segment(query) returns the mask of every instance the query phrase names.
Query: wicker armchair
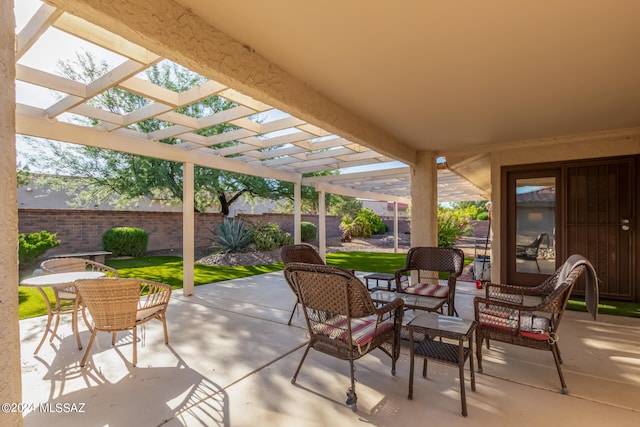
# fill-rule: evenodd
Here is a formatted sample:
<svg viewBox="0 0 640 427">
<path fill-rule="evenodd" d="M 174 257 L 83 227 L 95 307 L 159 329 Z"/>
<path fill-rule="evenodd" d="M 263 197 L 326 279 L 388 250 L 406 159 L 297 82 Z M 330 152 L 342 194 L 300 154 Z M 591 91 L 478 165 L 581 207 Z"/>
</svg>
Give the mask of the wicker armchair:
<svg viewBox="0 0 640 427">
<path fill-rule="evenodd" d="M 75 284 L 80 298 L 76 301 L 76 305 L 81 301 L 88 309 L 93 321 L 91 337 L 80 366 L 84 367 L 98 331 L 112 332 L 112 346 L 116 341 L 116 332 L 133 330 L 133 366 L 137 365 L 137 326 L 153 319 L 159 320 L 163 325 L 165 344 L 168 344 L 168 336 L 166 322 L 166 311 L 171 294 L 171 286 L 141 279 L 121 278 L 111 278 L 113 279 L 78 280 Z"/>
<path fill-rule="evenodd" d="M 445 299 L 449 316 L 458 315 L 455 306 L 455 294 L 457 277 L 461 275 L 464 264 L 464 254 L 460 249 L 435 247 L 413 247 L 408 251 L 404 268 L 396 271 L 395 276 L 397 292 L 413 294 Z"/>
<path fill-rule="evenodd" d="M 350 364 L 351 386 L 347 392 L 347 403 L 355 411 L 357 407 L 357 397 L 355 387 L 355 360 L 378 348 L 382 349 L 392 359 L 392 375 L 395 375 L 396 363 L 400 353 L 400 333 L 403 311 L 403 300 L 397 299 L 379 308 L 375 306 L 364 284 L 350 272 L 336 267 L 308 264 L 294 263 L 284 267 L 296 288 L 305 317 L 310 337 L 308 345 L 292 379 L 294 384 L 306 357 L 311 348 L 342 360 L 348 360 Z"/>
<path fill-rule="evenodd" d="M 116 269 L 94 261 L 80 258 L 54 258 L 43 261 L 39 266 L 45 274 L 50 274 L 74 272 L 91 271 L 103 272 L 108 277 L 118 277 L 118 273 Z M 77 294 L 74 285 L 62 288 L 54 287 L 53 289 L 55 301 L 55 307 L 51 310 L 56 317 L 56 321 L 51 338 L 53 340 L 59 325 L 61 315 L 69 313 L 76 314 L 80 311 L 82 311 L 85 323 L 89 329 L 90 326 L 86 318 L 82 304 L 76 305 Z"/>
<path fill-rule="evenodd" d="M 478 372 L 482 372 L 482 344 L 485 339 L 489 349 L 489 339 L 534 349 L 552 351 L 564 395 L 568 391 L 561 367 L 562 361 L 558 345 L 558 328 L 572 290 L 578 278 L 587 270 L 592 282 L 597 282 L 593 268 L 587 261 L 572 265 L 570 270 L 562 267 L 536 288 L 493 284 L 487 285 L 487 297 L 478 297 L 474 298 L 475 320 L 479 323 L 476 332 L 476 352 L 478 363 Z"/>
<path fill-rule="evenodd" d="M 325 265 L 324 261 L 318 252 L 311 245 L 302 243 L 303 244 L 298 244 L 283 246 L 281 249 L 281 258 L 285 266 L 292 263 L 305 263 L 319 265 Z M 297 291 L 286 269 L 285 268 L 284 275 L 287 283 L 296 297 L 296 301 L 292 310 L 288 323 L 290 326 L 294 315 L 294 314 L 300 302 Z"/>
</svg>

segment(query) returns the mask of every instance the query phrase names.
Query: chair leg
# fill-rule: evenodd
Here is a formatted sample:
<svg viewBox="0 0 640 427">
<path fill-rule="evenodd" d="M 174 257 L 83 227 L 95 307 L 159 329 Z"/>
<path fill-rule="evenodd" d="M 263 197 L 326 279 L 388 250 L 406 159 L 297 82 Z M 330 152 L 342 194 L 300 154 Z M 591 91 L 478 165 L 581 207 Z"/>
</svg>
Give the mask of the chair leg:
<svg viewBox="0 0 640 427">
<path fill-rule="evenodd" d="M 112 332 L 112 346 L 115 346 L 116 340 L 116 332 Z"/>
<path fill-rule="evenodd" d="M 74 309 L 72 313 L 72 328 L 73 332 L 76 337 L 78 348 L 80 351 L 82 348 L 82 344 L 80 338 L 79 332 L 79 328 L 77 322 L 78 312 L 79 311 Z"/>
<path fill-rule="evenodd" d="M 168 333 L 166 323 L 166 314 L 163 314 L 160 319 L 163 325 L 165 341 L 165 343 L 167 346 L 169 342 L 168 337 Z"/>
<path fill-rule="evenodd" d="M 311 347 L 311 343 L 309 343 L 303 355 L 302 359 L 301 359 L 297 368 L 291 380 L 291 384 L 295 384 L 297 377 L 302 366 L 304 362 Z"/>
<path fill-rule="evenodd" d="M 551 346 L 551 350 L 553 354 L 556 365 L 557 370 L 560 378 L 562 389 L 561 388 L 562 394 L 569 394 L 568 390 L 563 374 L 561 367 L 561 362 L 559 352 L 559 350 L 556 343 Z"/>
<path fill-rule="evenodd" d="M 79 366 L 84 367 L 85 365 L 93 344 L 96 336 L 97 330 L 94 328 L 85 352 L 81 362 Z"/>
<path fill-rule="evenodd" d="M 475 333 L 476 337 L 476 357 L 478 364 L 477 372 L 481 374 L 483 370 L 482 365 L 482 348 L 483 336 L 481 335 L 477 329 Z M 488 344 L 488 340 L 487 338 L 487 342 Z"/>
<path fill-rule="evenodd" d="M 288 323 L 288 325 L 291 325 L 292 320 L 295 312 L 298 306 L 298 302 L 297 301 L 294 305 L 293 309 L 290 316 Z"/>
<path fill-rule="evenodd" d="M 351 387 L 347 391 L 347 399 L 345 403 L 351 406 L 354 413 L 357 409 L 357 396 L 355 388 L 355 363 L 352 357 L 349 361 L 350 365 Z"/>
<path fill-rule="evenodd" d="M 135 367 L 137 364 L 137 326 L 134 326 L 133 331 L 133 366 Z"/>
<path fill-rule="evenodd" d="M 61 313 L 59 312 L 57 312 L 55 322 L 50 339 L 50 342 L 53 342 L 54 338 L 55 338 L 60 321 Z"/>
</svg>

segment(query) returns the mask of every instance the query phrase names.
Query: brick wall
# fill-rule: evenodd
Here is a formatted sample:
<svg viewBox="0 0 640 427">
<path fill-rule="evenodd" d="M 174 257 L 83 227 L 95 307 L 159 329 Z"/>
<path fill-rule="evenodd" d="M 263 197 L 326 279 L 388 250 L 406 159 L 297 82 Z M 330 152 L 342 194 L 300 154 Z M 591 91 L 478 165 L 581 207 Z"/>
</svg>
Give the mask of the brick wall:
<svg viewBox="0 0 640 427">
<path fill-rule="evenodd" d="M 19 233 L 31 233 L 45 230 L 51 233 L 57 233 L 57 238 L 61 241 L 61 245 L 46 252 L 48 256 L 63 253 L 102 250 L 102 234 L 111 228 L 124 226 L 141 228 L 149 234 L 148 251 L 170 250 L 182 250 L 182 212 L 145 212 L 121 211 L 19 209 Z M 212 243 L 208 240 L 212 235 L 209 230 L 216 229 L 224 217 L 219 213 L 195 213 L 195 247 L 200 250 L 209 247 Z M 293 233 L 293 216 L 289 214 L 266 213 L 258 215 L 243 214 L 238 216 L 252 223 L 277 223 L 283 231 Z M 341 233 L 339 229 L 341 218 L 337 216 L 326 216 L 327 238 L 339 237 Z M 318 224 L 318 215 L 302 215 L 302 221 Z M 399 233 L 408 232 L 408 221 L 399 220 Z M 393 219 L 384 219 L 390 230 L 393 230 Z"/>
</svg>

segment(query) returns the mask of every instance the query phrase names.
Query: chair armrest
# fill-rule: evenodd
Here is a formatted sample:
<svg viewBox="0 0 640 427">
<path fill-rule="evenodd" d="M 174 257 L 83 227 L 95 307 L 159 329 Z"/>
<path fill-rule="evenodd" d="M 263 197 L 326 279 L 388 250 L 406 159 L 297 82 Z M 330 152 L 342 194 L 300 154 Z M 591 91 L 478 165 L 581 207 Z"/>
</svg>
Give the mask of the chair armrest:
<svg viewBox="0 0 640 427">
<path fill-rule="evenodd" d="M 376 309 L 376 312 L 380 315 L 382 315 L 399 308 L 403 308 L 404 302 L 401 298 L 397 298 L 392 301 L 383 305 L 382 307 Z"/>
<path fill-rule="evenodd" d="M 408 277 L 407 273 L 415 269 L 399 269 L 394 272 L 395 281 L 396 285 L 396 291 L 399 292 L 403 292 L 403 289 L 402 284 L 408 282 L 407 277 Z"/>
<path fill-rule="evenodd" d="M 140 296 L 141 294 L 139 309 L 145 309 L 151 307 L 162 305 L 168 305 L 172 290 L 170 285 L 149 281 L 143 281 L 141 283 Z"/>
</svg>

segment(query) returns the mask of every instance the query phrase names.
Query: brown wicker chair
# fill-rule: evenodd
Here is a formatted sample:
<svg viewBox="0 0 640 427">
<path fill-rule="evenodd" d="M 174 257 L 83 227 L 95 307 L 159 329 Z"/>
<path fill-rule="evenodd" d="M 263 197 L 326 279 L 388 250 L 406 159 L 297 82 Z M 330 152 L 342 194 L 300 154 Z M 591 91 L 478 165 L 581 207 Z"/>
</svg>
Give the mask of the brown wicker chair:
<svg viewBox="0 0 640 427">
<path fill-rule="evenodd" d="M 464 264 L 464 254 L 460 249 L 435 247 L 413 247 L 408 251 L 404 268 L 396 271 L 395 276 L 397 292 L 413 294 L 446 299 L 447 309 L 447 314 L 451 316 L 458 315 L 455 306 L 456 279 L 461 275 Z M 442 280 L 446 280 L 446 284 L 442 284 Z"/>
<path fill-rule="evenodd" d="M 308 345 L 292 379 L 294 384 L 299 372 L 308 353 L 311 348 L 342 360 L 348 360 L 350 364 L 351 386 L 347 392 L 347 403 L 355 411 L 357 407 L 357 397 L 355 387 L 355 360 L 378 348 L 382 349 L 392 359 L 392 375 L 395 375 L 396 364 L 400 351 L 400 333 L 403 311 L 403 300 L 397 299 L 379 308 L 375 306 L 364 284 L 350 272 L 336 267 L 310 264 L 291 263 L 284 268 L 296 288 L 305 317 L 310 337 Z"/>
<path fill-rule="evenodd" d="M 558 345 L 558 328 L 572 290 L 579 276 L 591 265 L 587 264 L 578 264 L 571 269 L 563 281 L 562 278 L 566 272 L 564 266 L 559 269 L 542 284 L 534 288 L 500 284 L 487 284 L 487 296 L 474 298 L 475 320 L 479 323 L 476 332 L 476 352 L 478 363 L 478 372 L 482 372 L 482 344 L 485 339 L 489 349 L 489 339 L 534 349 L 552 351 L 562 387 L 562 393 L 567 394 L 568 390 L 561 368 L 562 361 Z"/>
<path fill-rule="evenodd" d="M 305 263 L 319 265 L 325 265 L 324 261 L 318 252 L 311 245 L 302 243 L 300 244 L 288 245 L 281 247 L 281 258 L 285 266 L 292 263 Z M 287 283 L 296 297 L 296 301 L 292 310 L 288 323 L 290 325 L 299 303 L 300 303 L 296 288 L 292 282 L 286 269 L 285 268 L 284 275 Z"/>
<path fill-rule="evenodd" d="M 112 332 L 112 346 L 116 341 L 116 332 L 133 330 L 133 366 L 137 365 L 137 326 L 153 319 L 159 320 L 163 325 L 165 344 L 168 344 L 168 336 L 166 322 L 166 311 L 171 294 L 171 286 L 141 279 L 123 278 L 78 280 L 75 285 L 80 297 L 75 304 L 79 304 L 80 299 L 88 309 L 93 321 L 91 338 L 80 365 L 84 367 L 98 331 Z"/>
<path fill-rule="evenodd" d="M 118 273 L 116 269 L 94 261 L 80 258 L 54 258 L 43 261 L 39 266 L 45 274 L 50 274 L 74 272 L 89 271 L 103 272 L 108 277 L 118 277 Z M 77 294 L 74 286 L 68 287 L 61 288 L 53 287 L 55 302 L 55 306 L 52 310 L 56 317 L 56 321 L 51 338 L 51 342 L 55 336 L 59 325 L 61 315 L 69 313 L 76 314 L 82 310 L 84 321 L 88 328 L 91 328 L 85 316 L 84 308 L 81 304 L 75 305 Z"/>
</svg>

